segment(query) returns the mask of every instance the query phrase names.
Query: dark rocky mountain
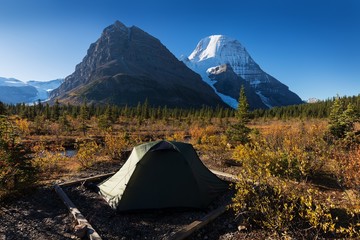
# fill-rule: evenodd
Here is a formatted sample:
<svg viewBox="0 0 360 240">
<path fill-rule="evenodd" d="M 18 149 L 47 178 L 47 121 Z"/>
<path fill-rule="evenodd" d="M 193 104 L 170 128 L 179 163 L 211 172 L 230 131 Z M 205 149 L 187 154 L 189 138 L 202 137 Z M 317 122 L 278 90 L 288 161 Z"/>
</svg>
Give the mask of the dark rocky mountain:
<svg viewBox="0 0 360 240">
<path fill-rule="evenodd" d="M 218 93 L 225 90 L 217 88 L 221 86 L 217 83 L 215 78 L 209 76 L 213 69 L 225 64 L 230 65 L 234 74 L 238 75 L 238 81 L 245 80 L 251 88 L 259 97 L 266 108 L 278 106 L 283 106 L 304 103 L 301 99 L 284 84 L 262 70 L 258 64 L 253 59 L 239 41 L 223 35 L 214 35 L 202 39 L 188 58 L 184 57 L 181 60 L 190 68 L 201 75 L 203 80 L 211 86 L 213 86 Z M 228 91 L 219 96 L 229 105 L 233 107 L 237 107 L 237 98 L 235 98 L 234 92 L 239 91 L 241 85 L 232 77 L 233 80 L 227 82 L 227 89 L 233 88 L 233 93 Z M 255 108 L 262 105 L 251 106 Z"/>
<path fill-rule="evenodd" d="M 239 99 L 240 90 L 241 86 L 244 86 L 247 99 L 251 110 L 261 108 L 268 108 L 262 101 L 258 94 L 254 90 L 247 81 L 246 81 L 240 76 L 235 73 L 232 68 L 229 64 L 224 64 L 216 67 L 212 68 L 208 71 L 208 77 L 215 82 L 213 86 L 216 88 L 219 93 L 229 96 L 234 99 Z"/>
<path fill-rule="evenodd" d="M 51 101 L 57 100 L 64 103 L 81 104 L 85 99 L 90 103 L 126 105 L 135 105 L 148 99 L 149 105 L 154 106 L 183 107 L 200 107 L 204 105 L 213 106 L 226 106 L 210 86 L 203 82 L 200 76 L 188 68 L 184 63 L 180 61 L 157 39 L 135 26 L 127 27 L 118 21 L 106 28 L 105 28 L 101 36 L 95 43 L 91 44 L 82 62 L 76 66 L 75 72 L 66 78 L 62 85 L 51 93 Z"/>
</svg>

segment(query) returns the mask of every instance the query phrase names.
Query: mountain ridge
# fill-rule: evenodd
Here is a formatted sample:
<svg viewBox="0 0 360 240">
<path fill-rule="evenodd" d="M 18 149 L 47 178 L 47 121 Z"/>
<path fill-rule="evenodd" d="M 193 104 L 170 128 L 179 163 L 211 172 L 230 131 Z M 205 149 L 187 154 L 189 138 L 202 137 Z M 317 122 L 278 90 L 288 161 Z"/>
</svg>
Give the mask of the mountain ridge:
<svg viewBox="0 0 360 240">
<path fill-rule="evenodd" d="M 177 59 L 159 40 L 137 27 L 127 27 L 117 20 L 115 23 L 105 28 L 97 41 L 91 44 L 82 62 L 77 65 L 74 73 L 68 76 L 60 87 L 51 93 L 51 101 L 57 99 L 61 102 L 66 102 L 78 104 L 85 100 L 102 104 L 111 103 L 119 105 L 135 105 L 148 99 L 149 105 L 176 107 L 195 107 L 225 105 L 210 87 L 203 82 L 199 75 L 190 70 L 185 64 Z M 108 90 L 111 94 L 106 95 L 101 92 L 100 88 Z"/>
</svg>

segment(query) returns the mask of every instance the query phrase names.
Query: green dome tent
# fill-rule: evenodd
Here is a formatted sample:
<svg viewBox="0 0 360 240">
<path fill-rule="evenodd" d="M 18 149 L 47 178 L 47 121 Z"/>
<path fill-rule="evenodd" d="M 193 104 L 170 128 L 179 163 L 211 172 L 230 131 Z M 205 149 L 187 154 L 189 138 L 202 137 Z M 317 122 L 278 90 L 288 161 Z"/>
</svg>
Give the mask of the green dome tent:
<svg viewBox="0 0 360 240">
<path fill-rule="evenodd" d="M 207 168 L 200 160 L 191 144 L 178 142 L 160 141 L 146 143 L 135 147 L 128 159 L 121 169 L 111 177 L 98 185 L 100 194 L 104 197 L 111 207 L 120 211 L 181 207 L 190 208 L 203 208 L 208 206 L 218 195 L 222 193 L 228 188 L 228 184 L 224 181 L 220 179 Z"/>
</svg>

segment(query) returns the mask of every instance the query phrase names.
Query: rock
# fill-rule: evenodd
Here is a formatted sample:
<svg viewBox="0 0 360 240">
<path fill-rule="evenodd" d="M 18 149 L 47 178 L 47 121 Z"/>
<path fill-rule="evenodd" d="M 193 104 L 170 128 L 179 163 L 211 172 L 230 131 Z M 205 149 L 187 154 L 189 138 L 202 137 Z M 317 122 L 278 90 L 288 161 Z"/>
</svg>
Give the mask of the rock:
<svg viewBox="0 0 360 240">
<path fill-rule="evenodd" d="M 238 231 L 244 231 L 248 230 L 247 226 L 243 225 L 240 225 L 236 228 L 238 228 Z"/>
<path fill-rule="evenodd" d="M 256 109 L 260 108 L 264 109 L 268 107 L 262 102 L 260 96 L 256 94 L 256 90 L 252 88 L 250 84 L 244 79 L 239 75 L 236 74 L 230 64 L 225 64 L 217 67 L 217 68 L 221 68 L 218 71 L 209 73 L 209 78 L 216 82 L 214 85 L 218 92 L 226 95 L 231 97 L 235 99 L 239 99 L 240 91 L 241 86 L 244 86 L 247 99 L 248 103 L 249 103 L 250 109 Z"/>
<path fill-rule="evenodd" d="M 0 240 L 6 240 L 6 235 L 5 234 L 0 232 Z"/>
<path fill-rule="evenodd" d="M 74 229 L 74 232 L 75 236 L 79 237 L 77 238 L 82 238 L 86 236 L 87 230 L 87 225 L 85 224 L 79 224 L 81 225 L 76 225 Z"/>
</svg>

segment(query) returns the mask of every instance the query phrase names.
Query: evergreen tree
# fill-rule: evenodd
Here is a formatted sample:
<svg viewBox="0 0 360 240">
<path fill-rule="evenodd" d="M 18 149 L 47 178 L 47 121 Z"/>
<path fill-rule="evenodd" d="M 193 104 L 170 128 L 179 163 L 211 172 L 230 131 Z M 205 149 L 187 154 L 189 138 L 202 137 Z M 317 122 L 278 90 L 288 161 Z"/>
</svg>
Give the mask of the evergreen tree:
<svg viewBox="0 0 360 240">
<path fill-rule="evenodd" d="M 89 118 L 89 107 L 88 109 L 86 101 L 84 101 L 80 109 L 80 113 L 81 127 L 80 125 L 82 132 L 83 130 L 84 137 L 86 134 L 87 127 L 86 122 Z"/>
<path fill-rule="evenodd" d="M 121 113 L 123 117 L 124 116 L 126 118 L 130 117 L 130 112 L 128 108 L 127 103 L 124 108 L 123 106 Z"/>
<path fill-rule="evenodd" d="M 141 119 L 148 119 L 149 117 L 149 111 L 148 100 L 147 97 L 141 108 Z"/>
<path fill-rule="evenodd" d="M 240 94 L 238 106 L 236 113 L 235 112 L 236 123 L 230 126 L 227 131 L 227 136 L 230 141 L 230 142 L 235 143 L 245 144 L 249 142 L 250 141 L 249 134 L 252 130 L 245 125 L 248 124 L 250 120 L 249 115 L 249 105 L 246 98 L 244 86 L 242 86 L 240 90 Z"/>
<path fill-rule="evenodd" d="M 5 116 L 0 116 L 0 183 L 0 189 L 9 191 L 13 191 L 22 190 L 34 183 L 35 179 L 35 169 L 31 165 L 30 159 L 26 157 L 29 152 L 24 149 L 18 140 L 19 136 L 17 130 Z"/>
<path fill-rule="evenodd" d="M 44 116 L 40 115 L 37 115 L 34 119 L 34 123 L 33 128 L 34 126 L 35 132 L 38 136 L 39 135 L 43 134 L 44 124 L 45 120 Z"/>
<path fill-rule="evenodd" d="M 240 90 L 240 94 L 239 98 L 237 112 L 236 110 L 235 116 L 238 122 L 245 125 L 245 124 L 249 123 L 250 120 L 249 115 L 249 106 L 245 93 L 245 89 L 243 85 Z"/>
<path fill-rule="evenodd" d="M 111 106 L 109 105 L 107 105 L 105 111 L 103 115 L 104 115 L 103 118 L 107 121 L 112 123 L 114 122 L 112 118 L 113 117 L 112 110 Z"/>
<path fill-rule="evenodd" d="M 59 123 L 62 130 L 63 131 L 67 132 L 69 131 L 71 126 L 69 121 L 68 121 L 66 112 L 63 112 L 62 116 L 59 119 Z"/>
<path fill-rule="evenodd" d="M 6 112 L 6 108 L 4 104 L 2 104 L 4 103 L 0 101 L 0 115 L 4 115 Z"/>
<path fill-rule="evenodd" d="M 48 103 L 46 103 L 44 114 L 45 119 L 48 120 L 50 119 L 51 115 L 50 107 Z"/>
<path fill-rule="evenodd" d="M 56 99 L 54 106 L 51 109 L 51 116 L 53 120 L 57 121 L 59 119 L 60 115 L 60 108 L 58 100 Z"/>
<path fill-rule="evenodd" d="M 99 128 L 105 130 L 109 128 L 114 121 L 112 119 L 113 115 L 112 113 L 112 109 L 109 104 L 106 108 L 104 114 L 103 114 L 98 117 L 98 124 Z"/>
<path fill-rule="evenodd" d="M 113 105 L 110 110 L 111 110 L 110 115 L 110 119 L 112 123 L 115 123 L 119 117 L 120 116 L 119 112 L 120 114 L 120 110 L 119 107 L 118 107 L 114 105 Z"/>
<path fill-rule="evenodd" d="M 168 109 L 166 105 L 165 105 L 162 110 L 161 117 L 162 115 L 162 120 L 165 120 L 167 123 L 168 119 Z"/>
<path fill-rule="evenodd" d="M 37 115 L 38 115 L 42 114 L 43 110 L 43 106 L 40 99 L 39 98 L 37 105 L 36 104 L 36 109 Z"/>
<path fill-rule="evenodd" d="M 328 127 L 330 135 L 331 135 L 336 139 L 343 139 L 348 136 L 353 134 L 355 123 L 359 121 L 359 117 L 357 112 L 354 106 L 351 102 L 349 103 L 348 104 L 346 109 L 344 109 L 344 107 L 343 103 L 339 97 L 337 97 L 334 101 L 334 102 L 331 108 L 329 119 L 329 127 Z"/>
</svg>

